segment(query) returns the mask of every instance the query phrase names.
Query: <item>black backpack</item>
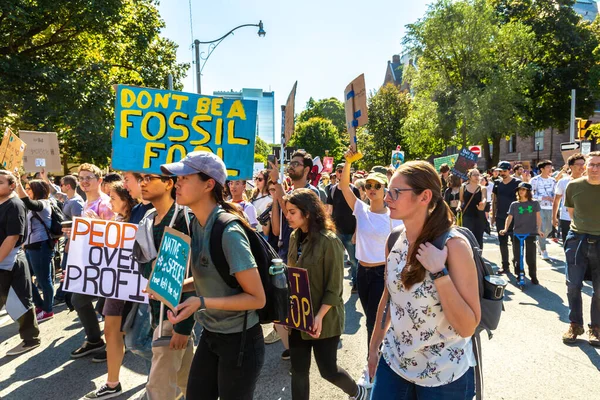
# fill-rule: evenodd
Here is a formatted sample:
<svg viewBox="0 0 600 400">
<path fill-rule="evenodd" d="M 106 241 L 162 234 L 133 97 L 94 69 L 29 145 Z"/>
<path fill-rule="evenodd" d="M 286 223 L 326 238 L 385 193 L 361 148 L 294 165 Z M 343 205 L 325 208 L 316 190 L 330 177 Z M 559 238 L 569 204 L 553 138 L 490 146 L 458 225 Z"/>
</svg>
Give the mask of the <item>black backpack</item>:
<svg viewBox="0 0 600 400">
<path fill-rule="evenodd" d="M 59 207 L 54 202 L 50 201 L 51 213 L 51 222 L 50 227 L 45 224 L 37 212 L 33 212 L 33 216 L 38 219 L 46 231 L 50 240 L 56 240 L 63 236 L 62 227 L 62 223 L 67 220 L 66 216 L 63 213 Z"/>
<path fill-rule="evenodd" d="M 453 226 L 450 230 L 436 238 L 432 243 L 436 247 L 441 250 L 452 236 L 452 231 L 457 232 L 464 236 L 468 241 L 471 247 L 478 275 L 478 279 L 481 313 L 481 320 L 472 337 L 474 355 L 477 361 L 477 366 L 475 367 L 476 387 L 476 398 L 479 400 L 483 398 L 482 362 L 480 332 L 486 331 L 490 340 L 493 336 L 492 331 L 496 329 L 499 323 L 501 313 L 504 309 L 503 302 L 504 290 L 507 283 L 504 279 L 496 276 L 490 264 L 483 259 L 477 240 L 469 229 L 457 226 Z M 401 226 L 393 229 L 388 238 L 388 252 L 390 252 L 405 227 Z M 389 297 L 382 322 L 382 327 L 385 322 L 389 304 Z"/>
<path fill-rule="evenodd" d="M 251 251 L 255 259 L 265 293 L 266 299 L 266 303 L 264 307 L 257 311 L 259 318 L 261 324 L 271 323 L 275 321 L 285 321 L 290 302 L 289 285 L 283 290 L 275 287 L 272 281 L 272 275 L 268 274 L 273 259 L 280 258 L 277 253 L 267 241 L 258 233 L 244 224 L 240 223 L 244 230 L 249 241 Z M 227 285 L 233 288 L 237 288 L 240 286 L 235 277 L 230 274 L 230 269 L 224 254 L 222 244 L 222 236 L 225 229 L 230 223 L 240 220 L 238 216 L 227 212 L 219 214 L 212 227 L 210 238 L 210 252 L 212 261 L 220 275 Z M 284 272 L 287 280 L 287 267 Z"/>
</svg>

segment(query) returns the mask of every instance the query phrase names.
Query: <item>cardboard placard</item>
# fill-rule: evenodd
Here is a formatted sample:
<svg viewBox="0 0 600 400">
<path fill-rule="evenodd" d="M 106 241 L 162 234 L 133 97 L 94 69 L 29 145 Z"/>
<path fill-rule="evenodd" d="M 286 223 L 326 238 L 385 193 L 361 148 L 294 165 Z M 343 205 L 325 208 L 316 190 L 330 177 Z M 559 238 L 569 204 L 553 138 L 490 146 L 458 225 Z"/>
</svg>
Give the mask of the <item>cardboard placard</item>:
<svg viewBox="0 0 600 400">
<path fill-rule="evenodd" d="M 310 328 L 312 327 L 314 320 L 314 311 L 312 307 L 308 274 L 307 270 L 302 268 L 288 267 L 288 277 L 290 284 L 290 307 L 287 319 L 280 323 L 292 328 L 307 332 L 311 332 Z"/>
<path fill-rule="evenodd" d="M 354 79 L 345 89 L 344 94 L 345 106 L 346 124 L 350 139 L 350 147 L 355 151 L 357 151 L 356 129 L 367 124 L 368 120 L 367 95 L 364 74 L 362 74 Z M 356 161 L 354 159 L 350 161 Z"/>
<path fill-rule="evenodd" d="M 477 162 L 478 155 L 465 148 L 462 148 L 454 165 L 451 169 L 452 173 L 458 176 L 464 180 L 468 180 L 467 172 L 475 166 Z"/>
<path fill-rule="evenodd" d="M 23 167 L 26 172 L 38 172 L 45 168 L 46 172 L 56 174 L 62 174 L 63 170 L 60 157 L 60 151 L 58 137 L 56 132 L 47 132 L 27 131 L 19 130 L 19 136 L 27 145 L 23 159 Z"/>
<path fill-rule="evenodd" d="M 297 81 L 296 81 L 287 99 L 285 109 L 285 119 L 284 134 L 285 140 L 284 144 L 289 142 L 294 132 L 295 128 L 295 123 L 294 119 L 295 115 L 295 98 L 297 86 Z"/>
<path fill-rule="evenodd" d="M 458 154 L 454 154 L 452 155 L 436 158 L 433 160 L 435 169 L 439 172 L 441 165 L 446 164 L 451 168 L 453 167 L 455 163 L 458 158 Z"/>
<path fill-rule="evenodd" d="M 323 172 L 331 173 L 333 170 L 333 165 L 334 161 L 333 157 L 324 157 L 323 160 Z"/>
<path fill-rule="evenodd" d="M 152 273 L 148 281 L 147 292 L 151 293 L 158 299 L 174 311 L 181 299 L 182 289 L 184 280 L 188 273 L 189 267 L 189 261 L 191 246 L 191 238 L 188 236 L 170 227 L 166 227 L 162 238 L 156 259 L 154 263 Z"/>
<path fill-rule="evenodd" d="M 117 85 L 115 119 L 115 126 L 112 142 L 112 167 L 117 170 L 161 174 L 160 164 L 180 161 L 191 151 L 209 151 L 220 157 L 227 167 L 230 180 L 252 179 L 257 121 L 257 101 L 251 100 L 232 99 L 174 91 Z"/>
<path fill-rule="evenodd" d="M 391 165 L 396 169 L 401 165 L 403 164 L 405 159 L 405 155 L 403 151 L 399 150 L 393 150 L 392 152 L 391 161 Z"/>
<path fill-rule="evenodd" d="M 128 223 L 76 217 L 73 222 L 73 226 L 70 239 L 66 273 L 63 286 L 64 291 L 142 303 L 148 303 L 148 295 L 142 291 L 147 285 L 147 280 L 141 275 L 138 263 L 131 257 L 138 225 Z"/>
<path fill-rule="evenodd" d="M 0 168 L 11 172 L 15 172 L 22 166 L 25 151 L 27 147 L 26 143 L 18 137 L 8 128 L 6 128 L 2 142 L 0 146 Z"/>
</svg>

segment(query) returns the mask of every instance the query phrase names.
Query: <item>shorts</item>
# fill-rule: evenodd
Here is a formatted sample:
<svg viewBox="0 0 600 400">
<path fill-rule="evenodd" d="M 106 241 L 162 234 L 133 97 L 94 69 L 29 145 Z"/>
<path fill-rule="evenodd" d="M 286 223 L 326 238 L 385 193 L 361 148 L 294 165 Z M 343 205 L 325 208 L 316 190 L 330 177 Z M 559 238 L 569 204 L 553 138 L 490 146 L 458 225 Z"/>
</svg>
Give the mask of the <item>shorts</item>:
<svg viewBox="0 0 600 400">
<path fill-rule="evenodd" d="M 122 316 L 125 303 L 126 302 L 122 300 L 106 298 L 105 303 L 103 309 L 103 314 L 106 318 L 106 316 L 115 316 L 120 317 Z"/>
</svg>

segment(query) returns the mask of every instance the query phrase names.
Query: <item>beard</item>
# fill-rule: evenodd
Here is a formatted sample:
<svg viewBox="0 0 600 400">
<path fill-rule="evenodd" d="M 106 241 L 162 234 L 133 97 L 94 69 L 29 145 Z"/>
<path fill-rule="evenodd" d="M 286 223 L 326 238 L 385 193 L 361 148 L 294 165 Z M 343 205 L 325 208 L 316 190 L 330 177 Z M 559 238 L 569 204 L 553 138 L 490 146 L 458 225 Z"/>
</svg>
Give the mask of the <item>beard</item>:
<svg viewBox="0 0 600 400">
<path fill-rule="evenodd" d="M 297 172 L 293 169 L 289 169 L 288 172 L 288 176 L 294 181 L 302 179 L 304 175 L 303 172 L 299 173 Z"/>
</svg>

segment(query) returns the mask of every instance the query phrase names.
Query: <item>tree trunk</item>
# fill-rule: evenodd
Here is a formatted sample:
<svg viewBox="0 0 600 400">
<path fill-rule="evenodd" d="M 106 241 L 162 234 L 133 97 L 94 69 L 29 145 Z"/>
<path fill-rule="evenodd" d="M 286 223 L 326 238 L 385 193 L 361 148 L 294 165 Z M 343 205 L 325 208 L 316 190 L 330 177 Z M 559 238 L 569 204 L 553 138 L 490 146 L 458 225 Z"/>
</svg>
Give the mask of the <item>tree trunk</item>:
<svg viewBox="0 0 600 400">
<path fill-rule="evenodd" d="M 499 161 L 499 159 L 501 135 L 494 134 L 492 140 L 493 146 L 492 165 L 497 165 Z"/>
<path fill-rule="evenodd" d="M 489 170 L 492 164 L 492 157 L 490 153 L 489 139 L 487 135 L 483 137 L 482 143 L 482 147 L 483 157 L 485 161 L 485 166 L 486 170 Z"/>
<path fill-rule="evenodd" d="M 552 160 L 554 152 L 553 154 L 553 151 L 554 133 L 554 129 L 552 126 L 550 129 L 550 153 L 549 159 Z"/>
<path fill-rule="evenodd" d="M 467 125 L 466 118 L 463 118 L 463 123 L 461 131 L 462 131 L 462 146 L 466 148 L 467 146 Z"/>
</svg>

